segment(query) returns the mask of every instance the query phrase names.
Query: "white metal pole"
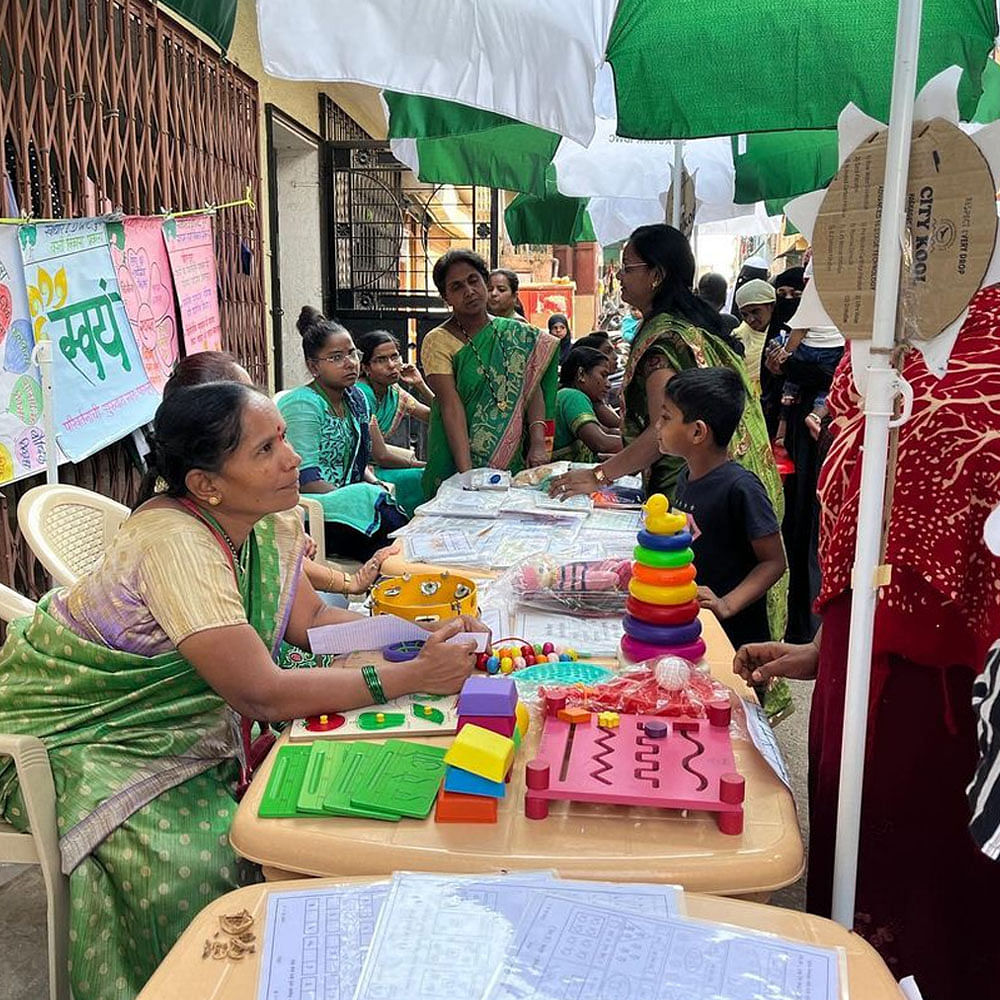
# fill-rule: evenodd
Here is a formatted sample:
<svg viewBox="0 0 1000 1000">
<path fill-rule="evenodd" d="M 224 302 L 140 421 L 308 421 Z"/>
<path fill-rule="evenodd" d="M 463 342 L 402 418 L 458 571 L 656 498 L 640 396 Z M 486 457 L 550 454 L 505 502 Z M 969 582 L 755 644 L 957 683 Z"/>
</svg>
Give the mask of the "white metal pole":
<svg viewBox="0 0 1000 1000">
<path fill-rule="evenodd" d="M 676 229 L 681 229 L 682 197 L 683 169 L 683 140 L 673 140 L 672 186 L 671 223 Z"/>
<path fill-rule="evenodd" d="M 43 426 L 45 438 L 47 484 L 59 483 L 58 462 L 58 447 L 56 443 L 53 388 L 52 377 L 52 342 L 46 338 L 38 341 L 33 350 L 33 358 L 39 369 L 42 393 L 43 416 Z"/>
<path fill-rule="evenodd" d="M 886 478 L 890 419 L 901 381 L 891 365 L 895 336 L 906 193 L 923 0 L 899 0 L 893 77 L 875 295 L 871 358 L 865 394 L 865 423 L 849 640 L 835 854 L 832 917 L 847 928 L 853 927 L 858 858 L 860 819 L 874 622 L 877 599 L 876 573 L 879 561 Z"/>
</svg>

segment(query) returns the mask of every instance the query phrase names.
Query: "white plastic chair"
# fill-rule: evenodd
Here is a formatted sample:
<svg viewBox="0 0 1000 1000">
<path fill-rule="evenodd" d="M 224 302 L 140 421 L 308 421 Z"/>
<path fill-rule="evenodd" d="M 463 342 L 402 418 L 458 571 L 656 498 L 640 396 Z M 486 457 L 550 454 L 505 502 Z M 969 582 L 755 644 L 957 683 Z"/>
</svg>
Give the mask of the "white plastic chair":
<svg viewBox="0 0 1000 1000">
<path fill-rule="evenodd" d="M 38 865 L 41 869 L 46 891 L 47 912 L 49 1000 L 68 1000 L 71 996 L 68 971 L 69 915 L 69 879 L 62 872 L 54 785 L 47 752 L 42 741 L 32 736 L 0 733 L 0 755 L 13 759 L 30 832 L 23 832 L 0 820 L 0 862 Z M 0 585 L 0 619 L 6 622 L 33 613 L 36 604 L 6 586 Z"/>
<path fill-rule="evenodd" d="M 18 505 L 18 523 L 29 545 L 56 585 L 69 586 L 94 567 L 130 512 L 128 507 L 98 493 L 71 485 L 52 484 L 35 487 L 24 494 Z"/>
</svg>

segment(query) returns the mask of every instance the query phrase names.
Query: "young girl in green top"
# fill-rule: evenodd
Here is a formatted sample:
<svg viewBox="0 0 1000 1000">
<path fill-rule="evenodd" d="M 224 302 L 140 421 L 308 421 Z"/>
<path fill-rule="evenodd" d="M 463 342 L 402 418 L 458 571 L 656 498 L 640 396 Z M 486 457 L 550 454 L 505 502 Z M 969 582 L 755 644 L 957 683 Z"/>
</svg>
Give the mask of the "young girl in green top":
<svg viewBox="0 0 1000 1000">
<path fill-rule="evenodd" d="M 560 370 L 560 387 L 557 391 L 553 459 L 580 462 L 597 462 L 597 454 L 611 454 L 622 450 L 622 441 L 620 435 L 610 433 L 603 428 L 594 409 L 604 401 L 607 392 L 609 371 L 608 359 L 601 351 L 588 347 L 575 347 L 569 352 Z"/>
</svg>

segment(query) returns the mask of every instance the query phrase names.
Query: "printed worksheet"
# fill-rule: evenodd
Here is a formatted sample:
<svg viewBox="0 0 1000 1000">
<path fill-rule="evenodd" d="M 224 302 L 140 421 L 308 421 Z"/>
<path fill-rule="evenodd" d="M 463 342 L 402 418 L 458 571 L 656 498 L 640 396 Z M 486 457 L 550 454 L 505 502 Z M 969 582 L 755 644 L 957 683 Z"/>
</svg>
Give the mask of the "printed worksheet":
<svg viewBox="0 0 1000 1000">
<path fill-rule="evenodd" d="M 571 1000 L 626 997 L 648 1000 L 839 1000 L 841 952 L 727 926 L 682 918 L 657 919 L 648 908 L 638 915 L 569 898 L 550 889 L 533 893 L 523 911 L 497 974 L 484 1000 Z"/>
<path fill-rule="evenodd" d="M 460 530 L 447 529 L 438 531 L 419 533 L 408 536 L 405 540 L 407 557 L 412 561 L 449 565 L 473 562 L 478 554 L 467 533 Z"/>
<path fill-rule="evenodd" d="M 395 643 L 421 640 L 426 641 L 430 634 L 418 625 L 394 615 L 378 615 L 373 617 L 337 624 L 321 626 L 307 630 L 311 651 L 318 654 L 339 655 L 360 651 L 377 651 Z M 485 650 L 488 638 L 485 633 L 459 633 L 447 642 L 475 641 L 477 652 Z"/>
<path fill-rule="evenodd" d="M 397 874 L 385 904 L 354 1000 L 382 1000 L 405 997 L 409 1000 L 472 1000 L 481 996 L 498 969 L 528 903 L 538 891 L 559 893 L 561 897 L 632 912 L 649 912 L 663 917 L 680 912 L 683 896 L 677 887 L 662 885 L 628 885 L 560 880 L 547 875 L 478 877 Z"/>
<path fill-rule="evenodd" d="M 616 656 L 623 633 L 621 617 L 591 618 L 582 618 L 550 613 L 519 606 L 513 617 L 513 633 L 528 642 L 535 643 L 553 642 L 556 646 L 565 645 L 574 648 L 578 653 L 596 656 Z"/>
<path fill-rule="evenodd" d="M 349 1000 L 353 997 L 379 912 L 389 890 L 389 883 L 353 885 L 276 892 L 269 894 L 257 1000 Z"/>
<path fill-rule="evenodd" d="M 596 508 L 590 513 L 583 526 L 585 530 L 626 532 L 631 534 L 634 542 L 635 534 L 644 527 L 642 512 L 638 510 L 624 511 L 609 509 Z"/>
</svg>

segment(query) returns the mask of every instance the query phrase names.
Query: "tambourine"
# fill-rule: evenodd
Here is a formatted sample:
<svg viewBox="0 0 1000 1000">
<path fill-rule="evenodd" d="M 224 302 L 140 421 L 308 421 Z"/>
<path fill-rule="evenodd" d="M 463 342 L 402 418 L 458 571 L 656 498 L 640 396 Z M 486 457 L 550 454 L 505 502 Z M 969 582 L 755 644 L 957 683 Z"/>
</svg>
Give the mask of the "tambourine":
<svg viewBox="0 0 1000 1000">
<path fill-rule="evenodd" d="M 475 582 L 468 578 L 443 571 L 436 573 L 418 573 L 386 578 L 375 585 L 371 592 L 373 614 L 392 614 L 416 623 L 428 623 L 451 619 L 462 614 L 476 615 L 478 610 L 477 588 Z"/>
</svg>

